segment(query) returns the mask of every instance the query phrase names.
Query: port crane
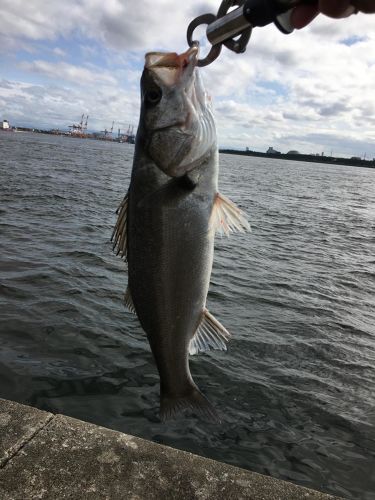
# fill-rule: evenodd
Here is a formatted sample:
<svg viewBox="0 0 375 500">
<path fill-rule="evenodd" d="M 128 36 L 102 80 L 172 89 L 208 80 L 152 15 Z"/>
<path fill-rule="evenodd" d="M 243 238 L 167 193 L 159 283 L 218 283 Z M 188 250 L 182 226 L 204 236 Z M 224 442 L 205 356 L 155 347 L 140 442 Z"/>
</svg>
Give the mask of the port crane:
<svg viewBox="0 0 375 500">
<path fill-rule="evenodd" d="M 83 113 L 80 121 L 78 124 L 74 124 L 74 123 L 67 128 L 71 129 L 70 134 L 77 137 L 83 137 L 85 136 L 87 132 L 87 127 L 89 115 L 86 115 L 86 121 L 85 118 L 85 114 Z"/>
<path fill-rule="evenodd" d="M 129 126 L 126 135 L 127 137 L 126 142 L 133 144 L 135 143 L 134 126 L 134 125 L 129 124 Z"/>
<path fill-rule="evenodd" d="M 84 123 L 84 130 L 86 134 L 87 132 L 88 120 L 89 116 L 88 114 L 86 117 L 85 125 Z"/>
<path fill-rule="evenodd" d="M 134 125 L 129 124 L 128 129 L 126 133 L 127 136 L 130 137 L 128 136 L 132 136 L 134 135 L 133 130 L 134 132 Z"/>
<path fill-rule="evenodd" d="M 100 133 L 104 134 L 104 139 L 110 139 L 108 140 L 112 139 L 113 128 L 114 126 L 114 120 L 112 123 L 111 129 L 108 131 L 106 128 Z"/>
</svg>

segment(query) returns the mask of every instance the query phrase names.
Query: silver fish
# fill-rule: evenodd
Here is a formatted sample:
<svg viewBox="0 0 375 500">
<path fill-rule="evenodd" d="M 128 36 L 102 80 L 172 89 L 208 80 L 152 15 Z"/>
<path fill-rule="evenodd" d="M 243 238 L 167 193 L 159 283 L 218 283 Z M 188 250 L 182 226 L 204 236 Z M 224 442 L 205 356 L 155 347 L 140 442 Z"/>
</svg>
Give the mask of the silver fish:
<svg viewBox="0 0 375 500">
<path fill-rule="evenodd" d="M 181 55 L 174 53 L 146 53 L 145 66 L 141 80 L 141 111 L 131 180 L 128 192 L 118 210 L 118 218 L 113 235 L 114 247 L 119 255 L 128 261 L 128 288 L 125 295 L 125 302 L 131 311 L 136 313 L 148 338 L 160 376 L 160 416 L 162 421 L 174 417 L 187 408 L 210 420 L 218 420 L 216 411 L 194 383 L 189 368 L 189 355 L 213 349 L 225 350 L 230 334 L 205 307 L 213 259 L 215 232 L 226 233 L 248 230 L 249 226 L 242 212 L 229 200 L 218 193 L 218 155 L 215 126 L 210 99 L 205 92 L 197 67 L 198 47 L 193 47 Z"/>
</svg>

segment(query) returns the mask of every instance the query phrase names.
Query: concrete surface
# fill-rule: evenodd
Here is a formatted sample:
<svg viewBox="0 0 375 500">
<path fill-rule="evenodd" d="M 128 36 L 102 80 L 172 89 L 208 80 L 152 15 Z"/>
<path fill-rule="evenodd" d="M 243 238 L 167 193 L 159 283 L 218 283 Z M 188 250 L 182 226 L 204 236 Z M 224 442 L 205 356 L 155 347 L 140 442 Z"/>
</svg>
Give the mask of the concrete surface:
<svg viewBox="0 0 375 500">
<path fill-rule="evenodd" d="M 0 469 L 4 466 L 9 459 L 15 455 L 53 418 L 52 414 L 33 409 L 13 402 L 0 399 Z"/>
<path fill-rule="evenodd" d="M 209 499 L 298 500 L 329 500 L 335 497 L 207 459 L 61 415 L 55 415 L 0 399 L 0 500 L 63 499 L 103 499 L 149 500 L 158 499 L 201 500 Z"/>
</svg>

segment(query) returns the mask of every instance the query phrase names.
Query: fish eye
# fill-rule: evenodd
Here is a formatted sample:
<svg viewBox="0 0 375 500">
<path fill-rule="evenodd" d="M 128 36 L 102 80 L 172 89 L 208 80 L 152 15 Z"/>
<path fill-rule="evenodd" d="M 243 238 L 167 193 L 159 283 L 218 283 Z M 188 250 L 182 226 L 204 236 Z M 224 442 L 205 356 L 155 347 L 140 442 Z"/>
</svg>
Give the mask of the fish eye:
<svg viewBox="0 0 375 500">
<path fill-rule="evenodd" d="M 160 101 L 162 97 L 162 91 L 159 89 L 154 89 L 146 91 L 144 96 L 146 103 L 150 104 L 151 105 L 155 105 L 160 102 Z"/>
</svg>

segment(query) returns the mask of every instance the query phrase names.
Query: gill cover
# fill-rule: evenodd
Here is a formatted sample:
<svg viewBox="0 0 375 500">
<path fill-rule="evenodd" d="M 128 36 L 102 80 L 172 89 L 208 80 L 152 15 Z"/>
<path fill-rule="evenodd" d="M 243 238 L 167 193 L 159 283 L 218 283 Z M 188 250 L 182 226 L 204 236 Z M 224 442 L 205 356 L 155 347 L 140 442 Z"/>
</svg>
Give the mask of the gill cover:
<svg viewBox="0 0 375 500">
<path fill-rule="evenodd" d="M 183 54 L 171 53 L 158 53 L 154 52 L 146 54 L 145 68 L 142 76 L 141 87 L 142 85 L 143 126 L 146 133 L 148 154 L 160 169 L 169 176 L 176 177 L 182 176 L 203 162 L 211 153 L 213 146 L 216 146 L 216 131 L 211 106 L 211 102 L 204 89 L 200 76 L 196 67 L 198 59 L 198 47 L 194 46 Z"/>
</svg>

